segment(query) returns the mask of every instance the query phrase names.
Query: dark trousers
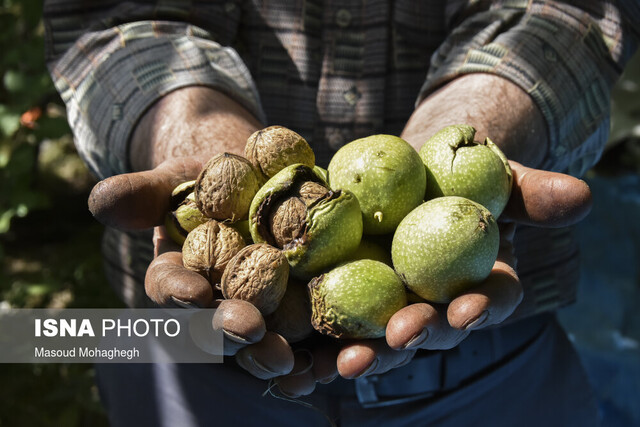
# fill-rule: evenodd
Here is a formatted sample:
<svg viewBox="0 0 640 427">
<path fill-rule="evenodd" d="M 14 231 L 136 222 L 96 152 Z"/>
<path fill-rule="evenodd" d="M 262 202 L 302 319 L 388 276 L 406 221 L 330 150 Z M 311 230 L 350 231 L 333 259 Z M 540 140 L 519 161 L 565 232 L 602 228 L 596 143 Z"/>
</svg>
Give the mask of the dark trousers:
<svg viewBox="0 0 640 427">
<path fill-rule="evenodd" d="M 105 364 L 96 366 L 100 393 L 113 426 L 244 426 L 328 426 L 327 416 L 339 426 L 520 426 L 598 426 L 595 399 L 577 355 L 554 316 L 545 316 L 540 329 L 525 345 L 474 373 L 473 366 L 478 350 L 469 351 L 468 364 L 459 356 L 447 365 L 448 353 L 442 352 L 440 363 L 421 363 L 418 358 L 387 378 L 382 375 L 373 382 L 375 387 L 380 386 L 381 396 L 398 378 L 398 394 L 405 395 L 402 384 L 406 371 L 413 380 L 438 376 L 444 390 L 434 391 L 385 406 L 364 407 L 356 392 L 355 382 L 340 379 L 327 386 L 319 386 L 313 394 L 302 399 L 317 409 L 263 395 L 267 387 L 267 382 L 259 380 L 229 364 Z M 508 345 L 495 340 L 496 331 L 473 332 L 477 342 L 492 341 L 491 347 Z M 446 378 L 457 378 L 457 384 L 451 386 Z M 419 372 L 432 368 L 434 372 Z M 395 400 L 380 396 L 381 400 Z"/>
</svg>

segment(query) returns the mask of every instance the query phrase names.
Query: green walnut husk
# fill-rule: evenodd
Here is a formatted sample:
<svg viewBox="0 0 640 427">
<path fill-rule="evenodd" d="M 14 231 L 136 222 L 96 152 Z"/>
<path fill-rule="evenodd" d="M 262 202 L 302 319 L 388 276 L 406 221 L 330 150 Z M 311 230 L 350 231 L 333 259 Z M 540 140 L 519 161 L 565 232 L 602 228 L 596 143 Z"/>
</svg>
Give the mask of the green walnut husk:
<svg viewBox="0 0 640 427">
<path fill-rule="evenodd" d="M 266 179 L 271 178 L 281 170 L 290 165 L 300 163 L 308 166 L 313 167 L 315 163 L 315 156 L 310 146 L 302 136 L 295 132 L 285 127 L 276 125 L 267 127 L 252 134 L 248 139 L 245 146 L 245 156 L 256 169 L 261 172 Z"/>
<path fill-rule="evenodd" d="M 409 143 L 398 137 L 390 135 L 374 135 L 355 140 L 340 148 L 332 158 L 328 167 L 329 184 L 332 189 L 345 189 L 354 193 L 359 201 L 363 216 L 364 234 L 373 235 L 392 233 L 404 216 L 421 203 L 425 193 L 426 179 L 425 168 L 417 152 Z"/>
<path fill-rule="evenodd" d="M 297 278 L 308 279 L 321 273 L 342 260 L 357 248 L 362 236 L 362 218 L 358 201 L 350 191 L 330 191 L 325 181 L 308 166 L 301 164 L 295 164 L 287 167 L 275 175 L 261 188 L 252 201 L 249 218 L 251 234 L 254 242 L 265 242 L 282 249 L 291 267 L 291 274 Z"/>
<path fill-rule="evenodd" d="M 246 219 L 252 199 L 260 187 L 262 180 L 248 160 L 240 156 L 228 153 L 221 153 L 211 158 L 198 176 L 195 187 L 195 195 L 197 206 L 206 217 L 222 221 L 233 222 Z"/>
<path fill-rule="evenodd" d="M 407 215 L 399 225 L 393 237 L 391 252 L 394 269 L 403 280 L 408 288 L 420 297 L 435 303 L 447 303 L 485 279 L 489 274 L 496 260 L 499 247 L 499 235 L 498 226 L 492 214 L 483 206 L 471 200 L 455 196 L 446 196 L 427 201 Z"/>
<path fill-rule="evenodd" d="M 392 266 L 392 261 L 390 251 L 389 249 L 384 247 L 380 244 L 372 240 L 363 238 L 360 243 L 357 249 L 348 256 L 343 262 L 361 260 L 366 259 L 379 261 L 387 265 Z"/>
<path fill-rule="evenodd" d="M 313 279 L 308 285 L 311 297 L 312 311 L 312 326 L 321 333 L 337 338 L 352 339 L 370 339 L 383 337 L 389 320 L 393 314 L 407 305 L 407 299 L 404 285 L 392 268 L 381 262 L 372 260 L 360 260 L 342 264 L 325 274 Z"/>
<path fill-rule="evenodd" d="M 510 195 L 513 177 L 507 158 L 497 146 L 487 137 L 483 142 L 474 141 L 476 130 L 470 125 L 451 125 L 440 130 L 421 147 L 419 154 L 427 169 L 427 179 L 426 200 L 443 196 L 458 196 L 467 198 L 479 203 L 489 209 L 495 218 L 499 217 L 505 207 Z"/>
<path fill-rule="evenodd" d="M 201 224 L 208 220 L 197 207 L 194 190 L 196 181 L 194 180 L 179 184 L 172 192 L 170 203 L 170 210 L 167 214 L 165 220 L 165 227 L 170 237 L 177 243 L 181 245 L 183 244 L 188 233 Z"/>
</svg>

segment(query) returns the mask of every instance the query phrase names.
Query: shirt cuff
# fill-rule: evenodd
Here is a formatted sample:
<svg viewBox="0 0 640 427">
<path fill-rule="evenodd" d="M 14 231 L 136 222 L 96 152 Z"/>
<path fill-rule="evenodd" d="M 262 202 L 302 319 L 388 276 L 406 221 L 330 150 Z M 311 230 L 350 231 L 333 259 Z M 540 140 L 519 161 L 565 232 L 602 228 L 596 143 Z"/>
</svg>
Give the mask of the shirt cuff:
<svg viewBox="0 0 640 427">
<path fill-rule="evenodd" d="M 587 15 L 576 10 L 563 15 L 542 8 L 534 13 L 526 13 L 521 9 L 502 8 L 481 13 L 467 20 L 455 30 L 432 58 L 432 66 L 420 94 L 419 101 L 443 84 L 461 75 L 481 72 L 502 76 L 517 84 L 531 96 L 546 120 L 549 132 L 550 148 L 542 168 L 560 171 L 580 176 L 599 159 L 609 133 L 610 91 L 620 72 L 611 63 L 610 56 L 598 27 L 590 21 Z"/>
<path fill-rule="evenodd" d="M 195 26 L 171 22 L 143 21 L 123 25 L 102 31 L 88 34 L 79 39 L 51 69 L 54 82 L 67 107 L 69 122 L 73 130 L 77 149 L 94 174 L 100 178 L 131 171 L 128 155 L 129 140 L 135 125 L 148 108 L 159 98 L 178 88 L 197 85 L 211 87 L 227 94 L 264 122 L 264 117 L 257 90 L 248 70 L 235 50 L 214 42 L 209 33 Z"/>
</svg>

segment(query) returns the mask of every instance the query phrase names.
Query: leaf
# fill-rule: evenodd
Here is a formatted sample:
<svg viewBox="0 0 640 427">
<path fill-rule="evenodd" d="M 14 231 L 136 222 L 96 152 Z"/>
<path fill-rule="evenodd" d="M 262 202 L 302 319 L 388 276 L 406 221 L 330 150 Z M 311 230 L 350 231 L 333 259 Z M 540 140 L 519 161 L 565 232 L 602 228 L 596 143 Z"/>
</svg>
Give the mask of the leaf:
<svg viewBox="0 0 640 427">
<path fill-rule="evenodd" d="M 18 112 L 12 111 L 4 105 L 0 105 L 0 130 L 4 136 L 10 137 L 19 129 L 20 125 L 20 116 Z"/>
<path fill-rule="evenodd" d="M 3 77 L 3 82 L 5 89 L 10 92 L 19 92 L 24 91 L 27 86 L 27 80 L 23 73 L 18 72 L 14 70 L 7 70 Z"/>
</svg>

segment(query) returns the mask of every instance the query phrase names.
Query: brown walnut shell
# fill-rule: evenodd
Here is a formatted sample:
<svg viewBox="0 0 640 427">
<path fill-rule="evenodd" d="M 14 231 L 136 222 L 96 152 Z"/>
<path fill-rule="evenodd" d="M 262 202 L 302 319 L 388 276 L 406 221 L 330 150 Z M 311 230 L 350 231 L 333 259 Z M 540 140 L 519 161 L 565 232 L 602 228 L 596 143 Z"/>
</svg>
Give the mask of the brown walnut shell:
<svg viewBox="0 0 640 427">
<path fill-rule="evenodd" d="M 183 264 L 186 268 L 197 272 L 207 278 L 212 285 L 218 284 L 220 280 L 227 264 L 245 245 L 245 241 L 239 232 L 233 228 L 214 220 L 211 220 L 198 226 L 188 234 L 182 249 Z"/>
<path fill-rule="evenodd" d="M 278 247 L 282 248 L 287 244 L 302 234 L 307 211 L 305 203 L 299 197 L 292 197 L 278 201 L 269 214 L 269 225 L 274 238 Z"/>
<path fill-rule="evenodd" d="M 227 266 L 222 277 L 221 290 L 224 297 L 228 299 L 239 299 L 247 301 L 256 306 L 264 316 L 273 313 L 278 306 L 286 291 L 289 274 L 289 266 L 287 260 L 281 250 L 267 244 L 261 243 L 247 246 L 235 255 Z"/>
<path fill-rule="evenodd" d="M 311 321 L 312 310 L 309 292 L 304 283 L 296 282 L 289 282 L 284 296 L 275 312 L 265 318 L 267 329 L 277 333 L 284 337 L 290 343 L 294 343 L 302 340 L 308 337 L 314 330 Z"/>
<path fill-rule="evenodd" d="M 197 206 L 205 216 L 221 221 L 228 220 L 233 222 L 247 218 L 251 201 L 263 182 L 249 161 L 243 157 L 228 153 L 222 153 L 211 158 L 198 176 L 195 187 L 195 195 Z"/>
<path fill-rule="evenodd" d="M 329 189 L 323 185 L 319 183 L 312 181 L 303 181 L 297 190 L 300 198 L 305 204 L 308 207 L 328 195 Z"/>
<path fill-rule="evenodd" d="M 297 133 L 283 126 L 271 126 L 257 131 L 248 138 L 245 148 L 245 155 L 252 165 L 268 179 L 286 167 L 293 164 L 301 163 L 313 168 L 315 161 L 315 156 L 310 146 L 304 138 Z"/>
</svg>

